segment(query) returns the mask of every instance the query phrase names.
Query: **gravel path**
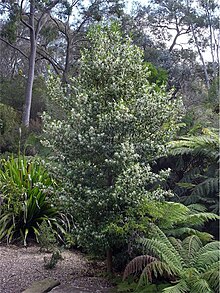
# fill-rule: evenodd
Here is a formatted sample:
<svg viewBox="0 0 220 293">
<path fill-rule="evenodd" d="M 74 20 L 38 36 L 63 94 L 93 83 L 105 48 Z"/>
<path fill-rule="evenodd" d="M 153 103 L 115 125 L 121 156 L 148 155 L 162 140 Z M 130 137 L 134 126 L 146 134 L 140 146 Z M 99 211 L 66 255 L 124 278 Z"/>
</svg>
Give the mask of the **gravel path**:
<svg viewBox="0 0 220 293">
<path fill-rule="evenodd" d="M 11 246 L 0 246 L 0 293 L 20 293 L 31 285 L 34 281 L 41 280 L 48 277 L 54 278 L 60 281 L 61 285 L 61 288 L 73 288 L 77 287 L 84 288 L 92 293 L 99 292 L 107 292 L 106 289 L 109 285 L 105 279 L 94 277 L 94 269 L 91 264 L 84 258 L 82 254 L 76 251 L 70 251 L 66 250 L 62 252 L 63 260 L 58 262 L 55 268 L 51 270 L 46 270 L 44 267 L 44 257 L 50 258 L 50 254 L 46 253 L 39 253 L 39 247 L 33 246 L 27 248 L 14 246 L 10 245 Z"/>
</svg>

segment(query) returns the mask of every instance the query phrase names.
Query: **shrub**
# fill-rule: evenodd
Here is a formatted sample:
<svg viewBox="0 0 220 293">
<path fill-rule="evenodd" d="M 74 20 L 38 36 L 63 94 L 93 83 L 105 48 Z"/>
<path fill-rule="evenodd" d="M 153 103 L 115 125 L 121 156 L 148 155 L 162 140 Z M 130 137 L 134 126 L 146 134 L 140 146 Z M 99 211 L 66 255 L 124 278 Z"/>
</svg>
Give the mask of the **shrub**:
<svg viewBox="0 0 220 293">
<path fill-rule="evenodd" d="M 18 146 L 19 134 L 18 127 L 20 119 L 18 112 L 11 107 L 7 105 L 0 103 L 0 154 L 6 152 L 18 151 Z"/>
<path fill-rule="evenodd" d="M 101 255 L 106 254 L 108 271 L 112 270 L 112 257 L 119 248 L 127 243 L 132 230 L 138 226 L 142 229 L 146 229 L 149 217 L 145 214 L 144 207 L 153 199 L 160 200 L 171 193 L 160 189 L 161 183 L 169 172 L 163 171 L 159 174 L 154 174 L 149 166 L 149 162 L 161 153 L 166 153 L 165 144 L 176 132 L 180 115 L 181 102 L 171 99 L 172 93 L 166 93 L 164 86 L 159 87 L 149 83 L 148 78 L 150 74 L 149 69 L 143 61 L 143 53 L 138 47 L 134 46 L 129 38 L 124 39 L 117 24 L 113 23 L 109 27 L 100 25 L 91 29 L 88 35 L 89 41 L 89 47 L 82 53 L 80 73 L 78 77 L 72 80 L 72 87 L 65 93 L 57 80 L 52 77 L 48 84 L 49 95 L 53 102 L 57 102 L 62 109 L 62 115 L 55 118 L 49 115 L 44 115 L 44 128 L 45 134 L 44 145 L 52 149 L 53 159 L 58 163 L 57 173 L 63 180 L 67 194 L 67 201 L 75 222 L 78 243 L 88 251 Z"/>
</svg>

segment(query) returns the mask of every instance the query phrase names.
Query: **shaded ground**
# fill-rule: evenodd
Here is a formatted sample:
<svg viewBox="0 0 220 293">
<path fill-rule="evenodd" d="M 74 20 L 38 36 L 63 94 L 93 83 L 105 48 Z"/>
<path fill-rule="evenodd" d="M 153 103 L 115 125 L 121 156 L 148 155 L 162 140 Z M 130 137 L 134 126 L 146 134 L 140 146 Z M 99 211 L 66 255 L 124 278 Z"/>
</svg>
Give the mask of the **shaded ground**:
<svg viewBox="0 0 220 293">
<path fill-rule="evenodd" d="M 70 251 L 66 250 L 62 252 L 63 260 L 58 262 L 55 268 L 51 270 L 46 270 L 44 267 L 44 257 L 50 258 L 50 254 L 46 253 L 39 253 L 39 247 L 33 246 L 27 248 L 14 246 L 10 245 L 11 246 L 0 246 L 0 293 L 19 293 L 30 286 L 35 281 L 49 277 L 54 278 L 60 281 L 61 285 L 50 292 L 56 293 L 73 293 L 88 292 L 92 293 L 105 292 L 113 292 L 109 289 L 110 285 L 104 278 L 95 277 L 96 270 L 90 262 L 84 258 L 82 254 L 76 251 Z"/>
</svg>

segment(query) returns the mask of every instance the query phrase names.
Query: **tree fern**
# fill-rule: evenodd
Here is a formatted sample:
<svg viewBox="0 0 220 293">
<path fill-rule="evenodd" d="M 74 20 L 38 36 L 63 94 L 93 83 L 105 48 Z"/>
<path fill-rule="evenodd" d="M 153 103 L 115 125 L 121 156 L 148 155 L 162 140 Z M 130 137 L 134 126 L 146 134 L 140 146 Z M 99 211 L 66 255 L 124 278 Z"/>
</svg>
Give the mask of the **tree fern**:
<svg viewBox="0 0 220 293">
<path fill-rule="evenodd" d="M 182 259 L 178 252 L 177 252 L 173 246 L 172 245 L 172 249 L 164 243 L 161 241 L 157 239 L 142 239 L 142 241 L 141 242 L 146 250 L 151 252 L 154 255 L 158 255 L 161 260 L 168 264 L 169 264 L 170 268 L 176 271 L 180 271 L 182 268 Z"/>
<path fill-rule="evenodd" d="M 201 239 L 205 241 L 209 241 L 213 239 L 212 235 L 206 232 L 203 232 L 196 230 L 210 220 L 218 220 L 220 217 L 214 213 L 210 213 L 204 212 L 206 210 L 205 207 L 198 204 L 192 204 L 181 211 L 181 213 L 177 214 L 174 213 L 174 217 L 172 222 L 169 226 L 164 225 L 164 220 L 160 223 L 159 221 L 158 224 L 161 228 L 162 227 L 166 235 L 170 236 L 179 237 L 181 238 L 185 236 L 185 237 L 189 235 L 196 235 Z M 173 213 L 170 208 L 169 210 L 171 214 L 172 213 Z M 177 206 L 178 208 L 178 203 Z M 162 215 L 165 216 L 167 215 Z"/>
<path fill-rule="evenodd" d="M 206 292 L 209 293 L 215 293 L 210 287 L 210 286 L 206 280 L 204 279 L 201 279 L 197 280 L 191 284 L 191 288 L 190 293 Z"/>
<path fill-rule="evenodd" d="M 132 274 L 136 274 L 143 270 L 148 264 L 157 260 L 158 259 L 154 257 L 149 255 L 141 255 L 136 257 L 131 261 L 129 263 L 126 267 L 126 268 L 123 275 L 123 279 L 127 278 L 128 276 Z"/>
<path fill-rule="evenodd" d="M 196 261 L 196 266 L 200 268 L 202 270 L 206 271 L 208 267 L 212 266 L 214 264 L 219 262 L 219 256 L 220 258 L 219 251 L 220 250 L 215 250 L 213 251 L 209 251 L 199 255 L 199 256 Z"/>
<path fill-rule="evenodd" d="M 180 280 L 176 285 L 169 287 L 165 288 L 163 291 L 163 292 L 168 293 L 182 293 L 189 292 L 189 287 L 188 287 L 186 282 L 184 280 Z"/>
<path fill-rule="evenodd" d="M 209 283 L 211 288 L 216 292 L 219 292 L 220 285 L 219 284 L 220 280 L 219 279 L 219 275 L 220 261 L 219 261 L 217 262 L 216 262 L 207 268 L 207 270 L 202 274 L 202 278 L 204 278 Z"/>
<path fill-rule="evenodd" d="M 171 235 L 175 237 L 182 237 L 188 235 L 195 235 L 201 239 L 203 241 L 209 241 L 213 240 L 213 236 L 210 234 L 206 232 L 202 232 L 192 228 L 186 227 L 179 227 L 177 228 L 166 230 L 166 234 L 169 236 Z"/>
<path fill-rule="evenodd" d="M 174 155 L 192 154 L 195 155 L 204 156 L 210 159 L 211 160 L 216 159 L 216 156 L 218 152 L 219 144 L 219 138 L 217 134 L 216 135 L 215 130 L 213 131 L 209 131 L 200 136 L 180 137 L 181 138 L 177 141 L 172 141 L 169 145 L 171 150 L 170 152 Z"/>
<path fill-rule="evenodd" d="M 204 245 L 201 241 L 198 236 L 195 235 L 189 236 L 182 241 L 172 237 L 168 238 L 158 227 L 153 227 L 153 232 L 158 231 L 158 233 L 153 233 L 152 239 L 142 239 L 141 241 L 144 251 L 148 254 L 146 259 L 152 260 L 147 262 L 140 276 L 139 284 L 150 282 L 162 275 L 168 281 L 176 282 L 176 284 L 163 290 L 163 292 L 170 293 L 206 293 L 208 292 L 213 293 L 218 292 L 219 286 L 219 241 L 214 241 Z M 132 261 L 127 266 L 125 270 L 124 277 L 125 278 L 131 273 L 137 272 L 133 264 L 139 260 L 145 260 L 140 255 L 137 259 Z M 143 267 L 143 262 L 138 266 L 138 268 Z"/>
<path fill-rule="evenodd" d="M 187 218 L 187 222 L 188 222 L 190 226 L 197 226 L 201 225 L 200 226 L 204 224 L 204 222 L 208 222 L 210 220 L 219 220 L 219 216 L 213 213 L 194 213 L 190 215 L 189 214 Z"/>
<path fill-rule="evenodd" d="M 198 200 L 199 199 L 204 202 L 205 201 L 207 201 L 207 197 L 213 201 L 211 202 L 215 202 L 216 198 L 211 199 L 216 195 L 217 195 L 219 188 L 219 181 L 217 177 L 215 178 L 209 178 L 205 180 L 201 183 L 197 185 L 195 185 L 191 194 L 186 198 L 185 202 L 187 205 L 192 203 L 196 203 Z"/>
<path fill-rule="evenodd" d="M 184 255 L 184 259 L 188 266 L 192 265 L 194 261 L 195 256 L 197 256 L 198 250 L 202 247 L 202 243 L 200 239 L 195 235 L 191 235 L 193 236 L 186 237 L 182 242 L 183 251 L 185 252 Z"/>
<path fill-rule="evenodd" d="M 152 262 L 147 264 L 146 266 L 143 270 L 140 277 L 138 285 L 145 284 L 147 284 L 153 280 L 153 277 L 156 278 L 160 276 L 165 276 L 168 278 L 176 274 L 176 273 L 169 265 L 164 262 L 159 260 L 156 260 Z"/>
<path fill-rule="evenodd" d="M 183 161 L 183 166 L 178 169 L 182 172 L 183 170 L 183 175 L 179 180 L 175 189 L 175 192 L 180 196 L 182 201 L 187 205 L 194 203 L 201 203 L 207 206 L 210 211 L 218 213 L 219 207 L 218 203 L 219 203 L 218 193 L 219 189 L 219 170 L 218 166 L 219 162 L 219 141 L 218 131 L 215 129 L 204 129 L 204 134 L 199 136 L 181 137 L 179 140 L 169 143 L 170 150 L 170 154 L 176 156 L 176 160 L 180 160 Z M 181 159 L 185 157 L 186 161 Z"/>
</svg>

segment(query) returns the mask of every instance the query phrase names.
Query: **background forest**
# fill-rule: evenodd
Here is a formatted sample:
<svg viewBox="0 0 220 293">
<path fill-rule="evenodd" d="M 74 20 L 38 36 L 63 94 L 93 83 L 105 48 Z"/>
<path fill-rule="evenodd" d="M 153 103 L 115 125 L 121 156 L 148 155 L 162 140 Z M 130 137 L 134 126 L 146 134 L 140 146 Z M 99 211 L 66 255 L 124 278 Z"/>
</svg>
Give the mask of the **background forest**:
<svg viewBox="0 0 220 293">
<path fill-rule="evenodd" d="M 77 248 L 99 259 L 105 259 L 108 275 L 118 272 L 122 273 L 117 292 L 151 292 L 219 292 L 219 244 L 218 224 L 219 204 L 219 138 L 218 134 L 219 110 L 219 45 L 220 39 L 219 16 L 220 8 L 217 0 L 153 0 L 129 3 L 119 0 L 103 0 L 81 1 L 52 0 L 26 1 L 5 0 L 1 2 L 0 35 L 0 208 L 0 242 L 15 243 L 22 242 L 25 246 L 33 240 L 43 245 L 54 245 Z M 48 233 L 46 244 L 44 237 Z"/>
</svg>

